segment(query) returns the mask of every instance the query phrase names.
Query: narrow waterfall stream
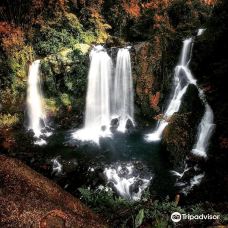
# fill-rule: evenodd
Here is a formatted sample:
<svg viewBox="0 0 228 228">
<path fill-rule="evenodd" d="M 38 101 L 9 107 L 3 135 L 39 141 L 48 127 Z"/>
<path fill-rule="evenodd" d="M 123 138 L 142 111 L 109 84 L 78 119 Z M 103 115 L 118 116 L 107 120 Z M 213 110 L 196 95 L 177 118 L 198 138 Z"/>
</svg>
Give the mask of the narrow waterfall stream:
<svg viewBox="0 0 228 228">
<path fill-rule="evenodd" d="M 78 140 L 85 141 L 92 141 L 99 144 L 99 138 L 111 136 L 110 128 L 111 116 L 110 94 L 111 86 L 112 61 L 103 46 L 99 45 L 93 48 L 90 54 L 90 67 L 88 75 L 88 83 L 86 99 L 86 105 L 84 126 L 83 129 L 78 130 L 73 133 L 73 138 Z"/>
<path fill-rule="evenodd" d="M 192 42 L 192 38 L 191 38 L 184 40 L 180 59 L 180 63 L 176 66 L 174 76 L 174 92 L 169 104 L 165 112 L 162 120 L 160 120 L 155 131 L 147 135 L 146 135 L 145 139 L 149 142 L 154 141 L 159 141 L 165 128 L 168 124 L 168 118 L 170 118 L 173 114 L 179 110 L 181 104 L 182 98 L 186 91 L 188 86 L 190 83 L 195 84 L 196 82 L 194 78 L 192 76 L 191 72 L 188 67 L 190 61 L 191 55 Z"/>
<path fill-rule="evenodd" d="M 203 92 L 198 86 L 195 79 L 192 74 L 188 66 L 190 62 L 191 58 L 191 49 L 193 44 L 194 38 L 185 39 L 184 42 L 180 59 L 180 64 L 176 66 L 175 70 L 174 79 L 174 86 L 175 88 L 173 96 L 164 114 L 163 120 L 159 121 L 158 125 L 156 129 L 153 133 L 146 135 L 146 140 L 150 142 L 153 141 L 159 141 L 165 128 L 168 124 L 168 118 L 172 116 L 176 112 L 178 112 L 181 104 L 182 98 L 186 91 L 189 84 L 194 84 L 197 88 L 199 92 L 199 96 L 202 102 L 205 106 L 205 112 L 199 125 L 198 130 L 196 142 L 194 148 L 192 149 L 192 153 L 199 156 L 207 157 L 206 152 L 208 147 L 209 141 L 213 131 L 215 125 L 213 123 L 213 112 L 206 100 Z M 202 35 L 205 29 L 199 29 L 197 35 L 198 36 Z"/>
<path fill-rule="evenodd" d="M 214 116 L 213 112 L 209 104 L 206 101 L 205 106 L 205 112 L 200 123 L 198 127 L 198 131 L 197 135 L 196 142 L 192 150 L 192 153 L 199 156 L 206 157 L 207 157 L 207 152 L 206 154 L 209 145 L 209 141 L 213 132 L 215 125 L 213 122 Z"/>
<path fill-rule="evenodd" d="M 117 130 L 123 132 L 127 131 L 126 130 L 126 126 L 128 121 L 131 121 L 131 124 L 134 125 L 134 98 L 133 83 L 131 67 L 131 61 L 129 49 L 131 47 L 126 47 L 128 48 L 123 48 L 119 49 L 117 56 L 115 73 L 114 86 L 113 102 L 112 119 L 117 118 L 118 120 L 118 125 L 119 123 Z"/>
<path fill-rule="evenodd" d="M 40 60 L 36 60 L 30 65 L 29 70 L 28 78 L 27 99 L 27 103 L 28 123 L 28 130 L 33 130 L 34 134 L 37 139 L 34 143 L 40 145 L 46 144 L 46 141 L 43 139 L 41 137 L 44 132 L 43 131 L 46 126 L 46 117 L 45 112 L 43 108 L 42 101 L 43 97 L 42 94 L 40 76 Z"/>
</svg>

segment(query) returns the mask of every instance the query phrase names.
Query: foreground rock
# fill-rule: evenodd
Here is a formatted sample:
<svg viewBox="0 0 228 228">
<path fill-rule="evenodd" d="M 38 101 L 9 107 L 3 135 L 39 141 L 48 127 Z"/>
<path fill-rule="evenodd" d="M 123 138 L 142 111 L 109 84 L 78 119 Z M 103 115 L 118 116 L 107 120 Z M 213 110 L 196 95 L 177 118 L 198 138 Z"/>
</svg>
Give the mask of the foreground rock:
<svg viewBox="0 0 228 228">
<path fill-rule="evenodd" d="M 64 227 L 105 227 L 105 226 L 100 218 L 78 200 L 69 194 L 63 191 L 61 188 L 51 181 L 42 176 L 31 169 L 18 160 L 6 157 L 1 155 L 0 160 L 0 227 L 37 227 L 44 228 L 53 227 L 57 228 Z"/>
</svg>

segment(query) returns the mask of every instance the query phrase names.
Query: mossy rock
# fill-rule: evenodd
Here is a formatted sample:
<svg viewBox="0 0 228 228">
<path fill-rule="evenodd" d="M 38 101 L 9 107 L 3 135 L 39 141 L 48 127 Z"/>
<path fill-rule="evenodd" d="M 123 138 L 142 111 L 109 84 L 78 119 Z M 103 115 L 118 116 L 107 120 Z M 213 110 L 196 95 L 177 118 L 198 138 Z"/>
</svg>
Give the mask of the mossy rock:
<svg viewBox="0 0 228 228">
<path fill-rule="evenodd" d="M 197 133 L 197 128 L 203 115 L 204 111 L 204 106 L 199 96 L 198 90 L 196 86 L 191 84 L 188 88 L 183 98 L 182 103 L 180 109 L 178 113 L 174 113 L 172 117 L 168 120 L 169 122 L 168 126 L 164 129 L 162 142 L 168 154 L 169 159 L 172 164 L 174 168 L 182 166 L 184 161 L 186 157 L 190 152 L 195 142 L 196 137 Z"/>
</svg>

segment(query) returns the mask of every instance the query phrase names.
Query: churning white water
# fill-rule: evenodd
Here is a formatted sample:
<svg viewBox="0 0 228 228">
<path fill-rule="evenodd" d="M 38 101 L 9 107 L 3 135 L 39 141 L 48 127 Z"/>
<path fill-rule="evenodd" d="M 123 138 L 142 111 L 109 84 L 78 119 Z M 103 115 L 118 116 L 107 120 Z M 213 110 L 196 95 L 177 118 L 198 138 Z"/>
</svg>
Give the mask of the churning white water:
<svg viewBox="0 0 228 228">
<path fill-rule="evenodd" d="M 112 184 L 120 196 L 121 196 L 126 199 L 131 200 L 140 200 L 141 197 L 143 192 L 149 185 L 152 178 L 153 177 L 147 174 L 146 176 L 141 173 L 140 172 L 134 165 L 134 164 L 129 163 L 127 164 L 116 164 L 112 166 L 105 168 L 104 173 L 108 182 L 108 183 L 112 183 Z"/>
<path fill-rule="evenodd" d="M 63 174 L 63 167 L 59 160 L 58 161 L 58 156 L 57 158 L 54 158 L 51 160 L 52 164 L 52 174 L 54 174 L 58 175 Z"/>
<path fill-rule="evenodd" d="M 131 122 L 134 126 L 134 100 L 133 83 L 131 65 L 131 61 L 129 49 L 131 47 L 126 47 L 128 48 L 123 48 L 119 49 L 117 56 L 115 72 L 114 87 L 112 99 L 112 119 L 117 118 L 119 124 L 117 130 L 125 133 L 127 121 L 131 121 Z"/>
<path fill-rule="evenodd" d="M 148 141 L 159 141 L 165 128 L 168 124 L 168 120 L 173 114 L 179 110 L 182 100 L 182 98 L 185 93 L 187 89 L 189 84 L 196 84 L 196 80 L 193 77 L 188 67 L 189 61 L 190 63 L 191 56 L 192 38 L 191 38 L 184 40 L 180 59 L 180 63 L 176 66 L 175 70 L 174 79 L 174 91 L 173 95 L 165 112 L 162 120 L 160 120 L 155 131 L 153 133 L 146 135 L 145 139 Z"/>
<path fill-rule="evenodd" d="M 103 46 L 99 45 L 93 48 L 90 54 L 90 67 L 88 75 L 88 84 L 86 100 L 85 120 L 83 129 L 77 131 L 73 133 L 73 138 L 83 141 L 92 141 L 99 144 L 99 138 L 104 137 L 111 136 L 110 128 L 111 116 L 110 98 L 111 82 L 112 65 L 112 61 Z"/>
<path fill-rule="evenodd" d="M 29 70 L 28 78 L 27 97 L 27 101 L 28 121 L 28 129 L 33 131 L 35 135 L 36 138 L 40 138 L 41 134 L 42 136 L 42 131 L 45 126 L 45 120 L 46 118 L 42 103 L 42 95 L 40 78 L 40 74 L 39 70 L 40 66 L 40 60 L 36 60 L 30 65 Z M 36 141 L 36 145 L 37 144 L 41 145 L 46 143 L 44 140 L 40 139 Z"/>
<path fill-rule="evenodd" d="M 204 33 L 206 29 L 201 28 L 201 29 L 198 30 L 197 36 L 200 36 Z"/>
</svg>

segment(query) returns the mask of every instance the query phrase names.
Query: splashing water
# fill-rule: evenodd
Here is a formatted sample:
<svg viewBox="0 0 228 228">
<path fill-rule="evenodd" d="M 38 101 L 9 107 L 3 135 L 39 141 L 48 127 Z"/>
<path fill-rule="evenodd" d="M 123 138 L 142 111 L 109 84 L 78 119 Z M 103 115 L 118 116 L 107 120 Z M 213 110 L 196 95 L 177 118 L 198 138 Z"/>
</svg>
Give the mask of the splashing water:
<svg viewBox="0 0 228 228">
<path fill-rule="evenodd" d="M 189 61 L 190 63 L 191 56 L 192 38 L 189 38 L 184 41 L 180 60 L 180 64 L 176 66 L 175 70 L 174 79 L 174 93 L 170 102 L 164 114 L 163 120 L 159 121 L 158 125 L 156 129 L 153 133 L 146 135 L 145 139 L 150 142 L 151 141 L 157 141 L 161 140 L 161 137 L 164 130 L 168 123 L 166 120 L 170 118 L 173 114 L 179 110 L 181 104 L 182 98 L 185 93 L 187 89 L 189 84 L 196 84 L 196 80 L 193 77 L 188 67 Z"/>
<path fill-rule="evenodd" d="M 123 48 L 119 49 L 117 56 L 116 66 L 115 73 L 114 87 L 112 115 L 112 119 L 116 118 L 119 120 L 119 124 L 117 130 L 123 132 L 127 131 L 126 130 L 126 124 L 129 119 L 134 126 L 134 105 L 133 84 L 131 66 L 131 60 L 130 56 L 129 47 L 127 48 Z"/>
<path fill-rule="evenodd" d="M 206 30 L 207 29 L 199 29 L 197 35 L 197 36 L 201 36 Z"/>
<path fill-rule="evenodd" d="M 61 163 L 59 162 L 58 158 L 54 158 L 51 160 L 52 164 L 52 174 L 56 174 L 57 175 L 63 174 L 63 167 Z"/>
<path fill-rule="evenodd" d="M 43 96 L 42 95 L 40 76 L 39 70 L 40 68 L 40 60 L 36 60 L 30 65 L 29 70 L 28 78 L 27 99 L 28 123 L 28 129 L 33 131 L 35 135 L 36 139 L 37 137 L 39 139 L 34 143 L 40 145 L 46 144 L 45 140 L 40 138 L 40 137 L 43 133 L 42 132 L 46 125 L 46 118 L 42 103 Z"/>
<path fill-rule="evenodd" d="M 104 48 L 100 45 L 93 48 L 90 54 L 90 58 L 91 62 L 88 77 L 88 86 L 87 90 L 86 103 L 85 120 L 83 129 L 81 129 L 73 133 L 73 138 L 83 141 L 92 141 L 99 144 L 99 137 L 111 137 L 110 126 L 111 119 L 110 104 L 110 95 L 111 83 L 112 63 L 111 59 Z"/>
<path fill-rule="evenodd" d="M 152 176 L 147 174 L 143 176 L 143 174 L 139 172 L 135 166 L 134 165 L 134 164 L 129 163 L 127 164 L 116 164 L 109 167 L 105 168 L 104 173 L 108 182 L 113 184 L 114 187 L 119 194 L 121 196 L 126 199 L 131 200 L 136 200 L 134 201 L 140 200 L 141 197 L 143 192 L 149 185 L 152 178 Z"/>
<path fill-rule="evenodd" d="M 200 185 L 200 184 L 202 181 L 205 175 L 203 172 L 202 174 L 200 174 L 196 175 L 190 179 L 190 183 L 185 186 L 181 191 L 184 195 L 188 195 L 189 192 L 196 186 Z"/>
</svg>

